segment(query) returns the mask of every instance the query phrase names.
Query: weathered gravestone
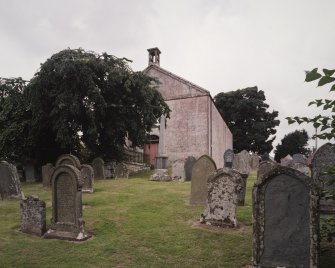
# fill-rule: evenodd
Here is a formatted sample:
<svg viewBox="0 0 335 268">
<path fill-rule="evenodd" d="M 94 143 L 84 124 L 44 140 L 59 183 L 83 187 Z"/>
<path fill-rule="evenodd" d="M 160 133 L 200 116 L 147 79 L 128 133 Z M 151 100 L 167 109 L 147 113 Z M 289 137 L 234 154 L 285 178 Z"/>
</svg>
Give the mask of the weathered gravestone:
<svg viewBox="0 0 335 268">
<path fill-rule="evenodd" d="M 306 157 L 302 154 L 298 153 L 300 154 L 293 154 L 292 158 L 293 160 L 293 162 L 298 163 L 300 163 L 307 164 Z"/>
<path fill-rule="evenodd" d="M 168 174 L 168 170 L 166 169 L 155 169 L 155 173 L 154 174 L 150 176 L 149 180 L 151 181 L 155 181 L 170 182 L 172 179 L 170 175 Z"/>
<path fill-rule="evenodd" d="M 250 158 L 250 168 L 253 170 L 257 170 L 259 167 L 260 158 L 259 157 L 256 153 L 255 153 L 251 155 Z"/>
<path fill-rule="evenodd" d="M 309 167 L 308 165 L 307 167 L 307 165 L 303 163 L 297 162 L 292 161 L 292 162 L 289 163 L 288 167 L 295 169 L 301 172 L 307 176 L 311 176 L 311 171 Z"/>
<path fill-rule="evenodd" d="M 23 198 L 20 203 L 21 213 L 21 226 L 20 230 L 25 233 L 41 236 L 45 233 L 46 229 L 46 206 L 45 202 L 37 197 L 33 196 L 28 196 L 27 198 Z"/>
<path fill-rule="evenodd" d="M 318 227 L 319 219 L 317 210 L 318 196 L 315 185 L 312 179 L 297 171 L 287 167 L 278 166 L 259 178 L 261 179 L 255 183 L 253 190 L 253 267 L 318 267 Z"/>
<path fill-rule="evenodd" d="M 228 168 L 224 168 L 218 170 L 209 177 L 208 182 L 208 190 L 206 207 L 203 214 L 201 215 L 200 222 L 202 223 L 224 227 L 237 227 L 236 213 L 236 209 L 238 201 L 238 196 L 241 189 L 241 177 L 239 173 L 235 170 Z"/>
<path fill-rule="evenodd" d="M 52 176 L 52 212 L 51 227 L 44 236 L 46 238 L 53 238 L 65 240 L 80 241 L 89 238 L 84 229 L 84 221 L 82 217 L 82 191 L 83 180 L 80 171 L 72 165 L 63 165 L 56 168 Z"/>
<path fill-rule="evenodd" d="M 190 204 L 204 204 L 206 203 L 207 193 L 207 183 L 209 176 L 213 174 L 217 168 L 215 163 L 213 159 L 206 155 L 202 155 L 196 162 L 193 167 L 192 172 L 191 189 L 191 193 Z"/>
<path fill-rule="evenodd" d="M 102 158 L 98 157 L 99 158 L 95 158 L 92 162 L 92 166 L 94 171 L 94 179 L 97 180 L 102 180 L 106 179 L 104 171 L 104 162 Z"/>
<path fill-rule="evenodd" d="M 128 179 L 129 175 L 129 171 L 126 165 L 127 164 L 121 163 L 117 163 L 115 169 L 115 179 Z"/>
<path fill-rule="evenodd" d="M 54 173 L 55 167 L 50 163 L 45 164 L 47 165 L 42 166 L 42 183 L 44 188 L 49 189 L 51 188 L 51 178 L 53 171 Z"/>
<path fill-rule="evenodd" d="M 316 151 L 312 160 L 312 177 L 314 181 L 318 184 L 321 189 L 328 191 L 335 191 L 335 183 L 330 184 L 329 186 L 329 182 L 334 176 L 324 174 L 328 167 L 335 167 L 335 149 L 333 144 L 327 143 L 322 146 Z M 335 213 L 335 201 L 332 199 L 325 199 L 324 197 L 320 199 L 320 211 L 323 213 Z"/>
<path fill-rule="evenodd" d="M 257 174 L 257 179 L 266 173 L 278 166 L 278 164 L 276 162 L 272 161 L 262 161 L 259 166 L 259 168 Z"/>
<path fill-rule="evenodd" d="M 71 165 L 75 167 L 79 170 L 80 170 L 81 164 L 79 160 L 76 156 L 69 154 L 64 154 L 59 157 L 58 158 L 56 162 L 55 167 L 57 167 L 63 165 Z"/>
<path fill-rule="evenodd" d="M 106 162 L 108 163 L 104 163 L 103 167 L 105 179 L 115 179 L 115 177 L 116 163 L 114 162 Z"/>
<path fill-rule="evenodd" d="M 293 160 L 292 156 L 288 154 L 289 155 L 287 155 L 283 158 L 280 160 L 280 164 L 283 166 L 289 166 L 293 161 Z"/>
<path fill-rule="evenodd" d="M 185 160 L 183 159 L 179 159 L 174 161 L 171 166 L 172 170 L 172 176 L 171 174 L 172 180 L 179 181 L 185 181 L 185 170 L 184 168 L 185 164 Z"/>
<path fill-rule="evenodd" d="M 5 161 L 0 161 L 0 191 L 1 199 L 19 199 L 21 198 L 23 194 L 21 189 L 21 185 L 19 179 L 16 167 L 13 165 Z"/>
<path fill-rule="evenodd" d="M 87 164 L 83 164 L 81 167 L 80 172 L 83 179 L 83 183 L 82 190 L 83 193 L 93 193 L 94 189 L 93 190 L 94 172 L 92 166 L 91 166 Z"/>
<path fill-rule="evenodd" d="M 233 167 L 234 153 L 232 149 L 227 149 L 224 153 L 224 167 L 231 168 Z"/>
<path fill-rule="evenodd" d="M 185 173 L 185 180 L 187 181 L 191 181 L 192 175 L 192 170 L 194 165 L 196 161 L 196 158 L 192 156 L 188 156 L 185 163 L 184 167 Z"/>
<path fill-rule="evenodd" d="M 245 150 L 242 151 L 236 155 L 235 156 L 233 166 L 233 168 L 244 174 L 249 174 L 250 170 L 250 154 Z"/>
<path fill-rule="evenodd" d="M 35 168 L 33 164 L 32 163 L 28 163 L 28 164 L 24 166 L 24 173 L 25 181 L 28 182 L 35 182 L 36 180 Z"/>
<path fill-rule="evenodd" d="M 247 185 L 248 174 L 243 173 L 239 173 L 241 177 L 240 184 L 241 182 L 240 188 L 241 188 L 238 195 L 238 203 L 236 203 L 240 206 L 244 206 L 245 202 L 246 189 Z"/>
</svg>

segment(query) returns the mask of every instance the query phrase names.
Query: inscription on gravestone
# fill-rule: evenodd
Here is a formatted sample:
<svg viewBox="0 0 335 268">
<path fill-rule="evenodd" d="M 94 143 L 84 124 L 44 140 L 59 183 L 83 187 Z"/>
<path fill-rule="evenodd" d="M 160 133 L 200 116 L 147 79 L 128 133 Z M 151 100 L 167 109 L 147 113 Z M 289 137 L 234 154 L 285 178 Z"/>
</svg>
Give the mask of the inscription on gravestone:
<svg viewBox="0 0 335 268">
<path fill-rule="evenodd" d="M 234 153 L 232 149 L 227 149 L 224 153 L 224 167 L 231 168 L 232 168 L 233 164 L 234 157 Z"/>
<path fill-rule="evenodd" d="M 60 175 L 56 181 L 54 186 L 56 190 L 55 194 L 56 210 L 56 216 L 55 221 L 59 222 L 76 224 L 75 223 L 75 201 L 74 199 L 76 195 L 76 190 L 74 186 L 72 181 L 68 178 L 68 175 L 64 174 L 60 174 Z"/>
</svg>

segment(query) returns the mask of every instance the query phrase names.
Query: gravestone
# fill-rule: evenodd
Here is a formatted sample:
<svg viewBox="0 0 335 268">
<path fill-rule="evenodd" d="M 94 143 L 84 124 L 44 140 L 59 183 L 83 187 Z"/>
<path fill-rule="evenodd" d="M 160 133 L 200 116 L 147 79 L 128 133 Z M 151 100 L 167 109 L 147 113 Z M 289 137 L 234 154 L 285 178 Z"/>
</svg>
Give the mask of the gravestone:
<svg viewBox="0 0 335 268">
<path fill-rule="evenodd" d="M 25 181 L 28 182 L 35 182 L 36 180 L 35 168 L 33 164 L 32 163 L 28 163 L 30 164 L 25 165 L 24 170 Z"/>
<path fill-rule="evenodd" d="M 213 159 L 206 155 L 203 155 L 196 161 L 193 167 L 192 172 L 191 189 L 191 193 L 190 204 L 204 204 L 206 203 L 207 193 L 207 182 L 210 175 L 215 172 L 217 168 L 215 163 Z"/>
<path fill-rule="evenodd" d="M 171 173 L 172 180 L 184 182 L 182 181 L 185 181 L 185 170 L 184 168 L 185 164 L 185 160 L 183 159 L 179 159 L 174 161 L 171 166 L 172 170 L 172 175 Z"/>
<path fill-rule="evenodd" d="M 321 189 L 328 191 L 335 191 L 335 183 L 329 185 L 328 182 L 332 179 L 332 175 L 325 175 L 324 172 L 330 167 L 335 167 L 335 149 L 333 144 L 327 143 L 322 146 L 316 151 L 312 160 L 312 177 L 314 181 L 318 184 Z M 335 200 L 322 198 L 320 200 L 320 211 L 323 213 L 335 213 Z"/>
<path fill-rule="evenodd" d="M 103 164 L 104 168 L 103 166 L 104 170 L 105 179 L 115 179 L 115 175 L 116 163 L 114 162 L 108 162 Z"/>
<path fill-rule="evenodd" d="M 129 171 L 127 167 L 124 163 L 117 163 L 115 169 L 115 179 L 128 179 L 129 175 Z"/>
<path fill-rule="evenodd" d="M 168 170 L 166 169 L 156 169 L 154 174 L 150 176 L 149 180 L 152 181 L 157 181 L 170 182 L 172 179 L 170 175 L 168 174 Z"/>
<path fill-rule="evenodd" d="M 2 200 L 5 199 L 19 199 L 21 198 L 23 194 L 21 188 L 21 186 L 16 167 L 13 165 L 5 161 L 0 161 L 0 195 Z"/>
<path fill-rule="evenodd" d="M 184 167 L 185 173 L 185 181 L 191 181 L 192 175 L 192 170 L 194 165 L 196 161 L 196 158 L 192 156 L 188 156 L 185 163 Z"/>
<path fill-rule="evenodd" d="M 311 176 L 311 171 L 309 167 L 308 165 L 307 167 L 307 165 L 303 163 L 297 162 L 292 161 L 292 162 L 289 163 L 288 167 L 295 169 L 301 172 L 307 176 Z"/>
<path fill-rule="evenodd" d="M 298 163 L 300 163 L 307 164 L 306 157 L 302 154 L 293 154 L 292 158 L 293 160 L 293 162 Z"/>
<path fill-rule="evenodd" d="M 259 168 L 257 174 L 257 179 L 266 173 L 278 166 L 278 164 L 276 162 L 272 161 L 262 161 L 259 166 Z"/>
<path fill-rule="evenodd" d="M 44 236 L 46 238 L 53 238 L 65 240 L 80 241 L 89 238 L 84 229 L 84 222 L 82 214 L 82 191 L 83 180 L 80 171 L 72 165 L 62 165 L 57 167 L 52 175 L 52 212 L 51 227 Z"/>
<path fill-rule="evenodd" d="M 248 175 L 250 174 L 243 173 L 239 173 L 241 177 L 240 184 L 241 182 L 240 188 L 241 188 L 238 195 L 238 203 L 236 203 L 240 206 L 244 206 L 245 204 L 245 199 L 247 183 Z"/>
<path fill-rule="evenodd" d="M 238 171 L 242 173 L 247 174 L 250 172 L 250 154 L 245 150 L 243 150 L 235 156 L 236 158 L 236 162 L 234 158 L 234 163 L 233 168 L 238 170 Z"/>
<path fill-rule="evenodd" d="M 92 166 L 91 166 L 87 164 L 83 164 L 81 167 L 80 172 L 83 179 L 83 183 L 82 190 L 83 193 L 93 193 L 94 189 L 93 191 L 94 172 Z"/>
<path fill-rule="evenodd" d="M 227 149 L 224 153 L 224 167 L 231 168 L 233 167 L 234 153 L 232 149 Z"/>
<path fill-rule="evenodd" d="M 289 166 L 293 161 L 293 160 L 292 156 L 288 154 L 289 155 L 287 155 L 283 158 L 280 160 L 280 164 L 283 166 Z"/>
<path fill-rule="evenodd" d="M 318 267 L 318 252 L 319 246 L 318 229 L 319 219 L 317 210 L 318 196 L 314 182 L 311 178 L 293 169 L 287 167 L 277 166 L 259 179 L 255 184 L 253 190 L 253 267 Z"/>
<path fill-rule="evenodd" d="M 33 196 L 28 196 L 27 198 L 23 198 L 20 203 L 21 213 L 21 226 L 20 230 L 25 233 L 41 236 L 45 233 L 46 229 L 46 206 L 45 202 L 37 197 Z"/>
<path fill-rule="evenodd" d="M 42 166 L 42 179 L 43 187 L 47 189 L 51 189 L 51 178 L 53 171 L 54 173 L 55 167 L 50 163 L 45 164 L 47 165 Z"/>
<path fill-rule="evenodd" d="M 251 155 L 250 158 L 250 168 L 253 170 L 257 170 L 259 167 L 259 160 L 260 160 L 259 156 L 255 153 Z"/>
<path fill-rule="evenodd" d="M 98 157 L 99 158 L 95 158 L 92 162 L 92 166 L 94 171 L 94 179 L 97 180 L 104 180 L 106 179 L 104 169 L 104 162 L 102 158 Z"/>
<path fill-rule="evenodd" d="M 78 158 L 75 156 L 71 154 L 64 154 L 59 157 L 58 158 L 56 162 L 55 167 L 57 167 L 63 165 L 71 165 L 75 167 L 80 170 L 81 166 L 81 164 Z"/>
<path fill-rule="evenodd" d="M 239 173 L 235 170 L 228 168 L 224 168 L 218 170 L 214 173 L 208 178 L 208 190 L 207 201 L 205 209 L 203 214 L 201 215 L 200 222 L 205 224 L 218 226 L 223 227 L 237 227 L 236 213 L 236 209 L 238 201 L 238 196 L 241 189 L 241 177 Z"/>
</svg>

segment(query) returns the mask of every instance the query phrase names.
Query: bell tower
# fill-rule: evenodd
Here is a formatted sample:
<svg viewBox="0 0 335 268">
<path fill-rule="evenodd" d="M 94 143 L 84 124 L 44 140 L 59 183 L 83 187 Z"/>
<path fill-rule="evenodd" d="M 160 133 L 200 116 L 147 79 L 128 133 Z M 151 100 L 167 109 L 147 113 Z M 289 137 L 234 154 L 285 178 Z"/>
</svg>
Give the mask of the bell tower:
<svg viewBox="0 0 335 268">
<path fill-rule="evenodd" d="M 149 58 L 149 60 L 148 64 L 150 65 L 154 64 L 155 65 L 160 66 L 160 57 L 161 51 L 157 48 L 159 47 L 154 47 L 156 48 L 151 48 L 147 49 Z"/>
</svg>

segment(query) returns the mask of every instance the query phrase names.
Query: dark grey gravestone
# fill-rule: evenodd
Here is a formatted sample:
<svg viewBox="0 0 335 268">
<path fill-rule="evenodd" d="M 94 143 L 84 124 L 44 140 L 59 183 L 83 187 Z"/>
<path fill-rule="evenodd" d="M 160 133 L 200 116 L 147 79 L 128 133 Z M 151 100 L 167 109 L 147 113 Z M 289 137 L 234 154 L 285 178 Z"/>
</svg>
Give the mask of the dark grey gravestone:
<svg viewBox="0 0 335 268">
<path fill-rule="evenodd" d="M 105 180 L 106 178 L 104 170 L 104 162 L 102 158 L 98 157 L 99 158 L 95 158 L 92 162 L 92 166 L 94 171 L 94 179 L 97 180 Z"/>
<path fill-rule="evenodd" d="M 85 193 L 93 193 L 94 189 L 93 190 L 94 172 L 92 166 L 85 164 L 84 163 L 81 167 L 80 171 L 84 182 L 83 181 L 82 192 Z"/>
<path fill-rule="evenodd" d="M 81 166 L 81 164 L 78 158 L 75 156 L 71 154 L 62 154 L 57 160 L 55 166 L 56 167 L 63 165 L 71 165 L 75 167 L 80 170 Z"/>
<path fill-rule="evenodd" d="M 72 165 L 61 165 L 56 168 L 52 176 L 52 212 L 51 227 L 44 236 L 46 238 L 54 238 L 64 240 L 80 241 L 89 238 L 84 229 L 84 222 L 82 214 L 82 193 L 81 189 L 84 184 L 80 171 Z"/>
<path fill-rule="evenodd" d="M 253 267 L 318 267 L 318 250 L 319 246 L 318 231 L 318 227 L 319 219 L 317 210 L 318 198 L 318 194 L 314 183 L 311 178 L 297 171 L 287 167 L 277 166 L 276 168 L 269 171 L 256 182 L 253 189 L 253 217 L 254 221 L 253 228 Z"/>
<path fill-rule="evenodd" d="M 293 154 L 292 158 L 293 160 L 293 162 L 298 163 L 307 164 L 307 162 L 305 156 L 302 154 Z"/>
<path fill-rule="evenodd" d="M 191 189 L 191 193 L 190 204 L 204 204 L 206 203 L 207 193 L 207 183 L 209 176 L 213 174 L 216 170 L 216 165 L 213 159 L 206 155 L 202 155 L 196 162 L 193 167 L 192 172 Z"/>
<path fill-rule="evenodd" d="M 116 163 L 114 162 L 107 162 L 106 164 L 105 162 L 103 166 L 105 178 L 108 179 L 115 179 L 115 175 Z"/>
<path fill-rule="evenodd" d="M 209 177 L 208 182 L 208 190 L 206 206 L 203 214 L 201 215 L 200 222 L 205 224 L 218 226 L 223 227 L 237 227 L 236 210 L 238 202 L 238 196 L 241 189 L 241 176 L 236 170 L 228 168 L 224 168 L 218 170 Z"/>
<path fill-rule="evenodd" d="M 24 168 L 25 181 L 28 182 L 34 182 L 36 181 L 36 177 L 34 165 L 32 164 L 27 164 Z"/>
<path fill-rule="evenodd" d="M 53 171 L 54 173 L 55 167 L 50 163 L 45 164 L 47 165 L 42 166 L 42 179 L 43 187 L 46 189 L 51 189 L 51 178 Z"/>
<path fill-rule="evenodd" d="M 45 202 L 34 196 L 29 196 L 29 197 L 22 199 L 20 203 L 21 213 L 21 226 L 20 230 L 25 233 L 41 236 L 46 232 L 46 206 Z"/>
<path fill-rule="evenodd" d="M 248 175 L 250 174 L 244 173 L 240 173 L 241 178 L 240 183 L 241 183 L 240 188 L 241 188 L 238 195 L 238 203 L 236 203 L 240 206 L 244 206 L 245 204 L 245 199 L 247 183 Z"/>
<path fill-rule="evenodd" d="M 233 167 L 234 153 L 232 149 L 227 149 L 224 153 L 224 167 L 231 168 Z"/>
<path fill-rule="evenodd" d="M 0 161 L 0 193 L 1 199 L 19 199 L 21 198 L 23 194 L 21 188 L 20 180 L 19 179 L 17 170 L 15 166 L 5 161 Z"/>
<path fill-rule="evenodd" d="M 319 148 L 315 153 L 312 162 L 312 177 L 315 182 L 324 190 L 329 191 L 335 191 L 335 183 L 329 185 L 329 181 L 332 179 L 332 175 L 325 175 L 324 172 L 330 167 L 335 167 L 335 149 L 333 144 L 327 143 Z M 320 203 L 320 211 L 323 213 L 335 213 L 335 201 L 331 199 L 321 198 Z"/>
<path fill-rule="evenodd" d="M 115 169 L 115 179 L 128 179 L 129 175 L 129 171 L 126 165 L 127 164 L 121 163 L 117 163 Z"/>
<path fill-rule="evenodd" d="M 188 156 L 185 163 L 184 167 L 185 171 L 185 180 L 187 181 L 191 181 L 192 175 L 192 169 L 196 161 L 195 157 L 191 156 Z"/>
</svg>

